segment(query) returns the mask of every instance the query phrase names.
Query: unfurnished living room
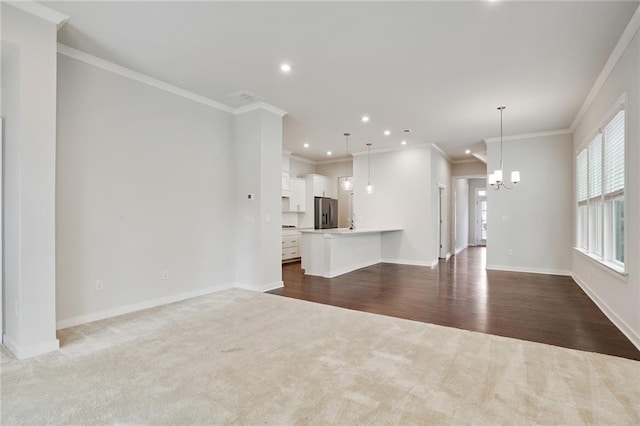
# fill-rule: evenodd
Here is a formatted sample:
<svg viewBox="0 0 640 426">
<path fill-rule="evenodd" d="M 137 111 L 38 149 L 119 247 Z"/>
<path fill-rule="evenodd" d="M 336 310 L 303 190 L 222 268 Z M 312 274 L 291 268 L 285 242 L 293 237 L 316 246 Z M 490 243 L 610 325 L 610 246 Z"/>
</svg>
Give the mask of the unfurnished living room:
<svg viewBox="0 0 640 426">
<path fill-rule="evenodd" d="M 478 1 L 1 1 L 1 184 L 2 188 L 0 416 L 1 424 L 394 424 L 640 424 L 640 24 L 640 1 Z"/>
</svg>

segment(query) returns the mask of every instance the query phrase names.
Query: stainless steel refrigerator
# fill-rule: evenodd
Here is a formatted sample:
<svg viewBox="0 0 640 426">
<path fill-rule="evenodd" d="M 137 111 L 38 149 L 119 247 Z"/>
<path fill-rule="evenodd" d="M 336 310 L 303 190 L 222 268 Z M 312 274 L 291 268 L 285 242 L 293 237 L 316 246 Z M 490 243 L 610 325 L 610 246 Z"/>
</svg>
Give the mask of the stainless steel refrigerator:
<svg viewBox="0 0 640 426">
<path fill-rule="evenodd" d="M 325 197 L 315 197 L 314 202 L 315 212 L 314 229 L 323 229 L 338 228 L 338 200 Z"/>
</svg>

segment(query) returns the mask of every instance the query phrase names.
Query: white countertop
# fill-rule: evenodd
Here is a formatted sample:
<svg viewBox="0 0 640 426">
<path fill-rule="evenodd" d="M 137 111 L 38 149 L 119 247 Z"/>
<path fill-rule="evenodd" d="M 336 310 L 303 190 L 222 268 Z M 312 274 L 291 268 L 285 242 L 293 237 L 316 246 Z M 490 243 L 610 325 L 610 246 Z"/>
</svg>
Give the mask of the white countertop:
<svg viewBox="0 0 640 426">
<path fill-rule="evenodd" d="M 359 234 L 376 233 L 387 232 L 400 231 L 403 229 L 397 228 L 365 228 L 352 230 L 348 228 L 319 229 L 314 229 L 307 228 L 303 229 L 298 229 L 299 232 L 304 233 L 324 234 L 335 235 L 350 235 Z"/>
</svg>

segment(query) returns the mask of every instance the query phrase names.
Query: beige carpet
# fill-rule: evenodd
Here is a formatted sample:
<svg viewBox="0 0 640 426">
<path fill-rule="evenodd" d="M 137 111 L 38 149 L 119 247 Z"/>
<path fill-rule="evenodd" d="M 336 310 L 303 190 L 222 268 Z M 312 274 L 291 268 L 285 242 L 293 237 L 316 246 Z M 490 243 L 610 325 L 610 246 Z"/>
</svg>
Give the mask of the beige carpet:
<svg viewBox="0 0 640 426">
<path fill-rule="evenodd" d="M 1 369 L 1 424 L 383 424 L 640 424 L 640 362 L 342 309 L 265 294 L 234 290 L 60 331 L 61 351 L 25 361 L 16 361 L 3 349 Z"/>
</svg>

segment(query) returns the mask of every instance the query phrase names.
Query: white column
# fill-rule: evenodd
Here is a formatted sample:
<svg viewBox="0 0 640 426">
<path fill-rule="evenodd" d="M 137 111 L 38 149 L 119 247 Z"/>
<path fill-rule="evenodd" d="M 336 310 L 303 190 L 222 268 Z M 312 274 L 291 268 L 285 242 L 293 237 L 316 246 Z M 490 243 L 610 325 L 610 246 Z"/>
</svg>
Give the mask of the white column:
<svg viewBox="0 0 640 426">
<path fill-rule="evenodd" d="M 238 225 L 236 244 L 236 280 L 239 287 L 260 291 L 282 286 L 281 265 L 281 178 L 282 154 L 282 118 L 285 112 L 269 106 L 256 106 L 236 115 L 236 141 L 235 148 L 236 168 Z"/>
<path fill-rule="evenodd" d="M 26 2 L 15 7 L 3 2 L 1 6 L 2 18 L 2 113 L 5 128 L 4 189 L 3 205 L 4 213 L 4 292 L 3 307 L 4 319 L 3 342 L 17 358 L 26 358 L 57 349 L 60 345 L 56 338 L 55 287 L 55 197 L 57 28 L 67 18 L 33 2 Z"/>
</svg>

